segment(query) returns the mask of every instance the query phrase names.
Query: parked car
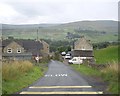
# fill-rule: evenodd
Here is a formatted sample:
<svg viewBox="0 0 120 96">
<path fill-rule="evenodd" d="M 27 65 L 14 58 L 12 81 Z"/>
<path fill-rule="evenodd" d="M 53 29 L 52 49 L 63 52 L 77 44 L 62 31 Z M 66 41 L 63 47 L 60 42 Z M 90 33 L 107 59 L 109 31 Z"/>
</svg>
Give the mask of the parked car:
<svg viewBox="0 0 120 96">
<path fill-rule="evenodd" d="M 71 54 L 66 54 L 65 57 L 65 59 L 71 59 Z"/>
<path fill-rule="evenodd" d="M 69 51 L 66 53 L 71 55 L 71 51 Z"/>
<path fill-rule="evenodd" d="M 66 52 L 62 52 L 61 55 L 64 56 L 66 55 Z"/>
<path fill-rule="evenodd" d="M 79 64 L 83 63 L 83 60 L 79 57 L 73 57 L 72 59 L 67 62 L 70 64 Z"/>
</svg>

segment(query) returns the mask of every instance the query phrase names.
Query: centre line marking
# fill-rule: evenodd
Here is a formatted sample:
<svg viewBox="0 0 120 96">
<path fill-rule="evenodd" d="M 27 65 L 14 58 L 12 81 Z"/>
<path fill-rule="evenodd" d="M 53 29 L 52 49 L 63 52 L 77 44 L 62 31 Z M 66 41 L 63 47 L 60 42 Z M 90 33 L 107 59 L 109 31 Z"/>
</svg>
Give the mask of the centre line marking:
<svg viewBox="0 0 120 96">
<path fill-rule="evenodd" d="M 30 86 L 32 87 L 28 87 L 31 88 L 91 88 L 93 86 Z"/>
<path fill-rule="evenodd" d="M 22 92 L 19 94 L 103 94 L 103 92 L 101 91 L 97 91 L 99 92 Z"/>
</svg>

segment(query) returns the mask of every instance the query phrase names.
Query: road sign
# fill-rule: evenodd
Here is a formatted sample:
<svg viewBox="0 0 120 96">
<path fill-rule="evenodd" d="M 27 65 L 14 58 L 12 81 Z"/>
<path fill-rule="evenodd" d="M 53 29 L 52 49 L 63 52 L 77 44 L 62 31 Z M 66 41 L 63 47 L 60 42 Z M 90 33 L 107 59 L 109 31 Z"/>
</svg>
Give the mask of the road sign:
<svg viewBox="0 0 120 96">
<path fill-rule="evenodd" d="M 38 62 L 39 58 L 39 57 L 35 57 L 35 58 Z"/>
</svg>

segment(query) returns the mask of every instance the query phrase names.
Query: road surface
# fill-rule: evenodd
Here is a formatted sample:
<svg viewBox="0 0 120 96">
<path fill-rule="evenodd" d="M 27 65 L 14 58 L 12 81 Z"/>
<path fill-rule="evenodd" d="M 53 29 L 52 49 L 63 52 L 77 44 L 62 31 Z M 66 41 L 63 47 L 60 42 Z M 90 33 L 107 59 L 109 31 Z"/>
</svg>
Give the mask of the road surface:
<svg viewBox="0 0 120 96">
<path fill-rule="evenodd" d="M 95 89 L 92 85 L 91 83 L 91 85 L 86 81 L 88 80 L 86 80 L 76 72 L 69 66 L 64 64 L 63 63 L 58 61 L 54 61 L 52 60 L 49 65 L 49 69 L 48 70 L 44 76 L 44 77 L 40 79 L 32 85 L 25 89 L 20 92 L 20 94 L 103 94 L 103 91 L 101 90 Z"/>
</svg>

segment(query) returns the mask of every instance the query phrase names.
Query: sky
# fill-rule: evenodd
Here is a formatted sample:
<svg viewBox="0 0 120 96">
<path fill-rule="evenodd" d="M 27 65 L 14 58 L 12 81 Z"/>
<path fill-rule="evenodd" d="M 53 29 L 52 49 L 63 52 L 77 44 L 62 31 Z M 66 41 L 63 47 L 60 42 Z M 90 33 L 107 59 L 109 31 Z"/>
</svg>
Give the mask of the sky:
<svg viewBox="0 0 120 96">
<path fill-rule="evenodd" d="M 51 23 L 65 23 L 78 21 L 89 20 L 113 20 L 118 21 L 118 1 L 120 0 L 0 0 L 0 23 L 9 24 L 32 24 Z"/>
</svg>

